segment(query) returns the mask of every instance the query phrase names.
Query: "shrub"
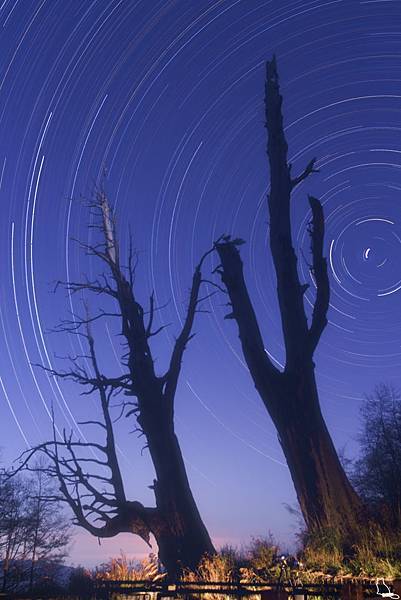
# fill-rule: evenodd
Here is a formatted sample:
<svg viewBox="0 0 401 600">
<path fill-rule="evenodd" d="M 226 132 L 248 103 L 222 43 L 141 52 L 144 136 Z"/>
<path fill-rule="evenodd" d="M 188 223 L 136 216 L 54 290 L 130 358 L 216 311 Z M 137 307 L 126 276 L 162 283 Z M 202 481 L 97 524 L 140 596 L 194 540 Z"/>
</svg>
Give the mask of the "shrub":
<svg viewBox="0 0 401 600">
<path fill-rule="evenodd" d="M 251 566 L 255 569 L 261 571 L 268 571 L 274 566 L 280 553 L 279 547 L 270 533 L 266 538 L 252 538 L 251 542 L 248 547 L 247 550 L 248 559 Z"/>
<path fill-rule="evenodd" d="M 83 567 L 77 567 L 71 574 L 69 580 L 68 590 L 69 594 L 73 595 L 77 595 L 80 597 L 91 597 L 93 590 L 93 579 L 91 573 Z"/>
</svg>

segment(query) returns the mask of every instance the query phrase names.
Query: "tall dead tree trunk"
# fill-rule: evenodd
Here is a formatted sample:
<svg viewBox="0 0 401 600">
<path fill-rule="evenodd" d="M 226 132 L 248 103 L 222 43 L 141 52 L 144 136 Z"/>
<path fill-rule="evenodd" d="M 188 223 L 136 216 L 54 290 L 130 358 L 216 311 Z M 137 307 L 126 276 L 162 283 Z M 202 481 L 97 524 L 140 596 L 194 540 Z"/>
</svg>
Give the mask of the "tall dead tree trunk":
<svg viewBox="0 0 401 600">
<path fill-rule="evenodd" d="M 238 241 L 223 238 L 215 244 L 221 263 L 218 269 L 229 295 L 232 311 L 228 317 L 236 320 L 245 358 L 256 387 L 277 429 L 279 440 L 286 458 L 303 515 L 309 530 L 328 527 L 344 533 L 354 531 L 362 513 L 361 502 L 349 482 L 341 465 L 321 412 L 315 377 L 313 354 L 326 325 L 330 291 L 326 260 L 323 256 L 324 218 L 322 207 L 318 199 L 310 196 L 309 201 L 312 215 L 310 227 L 312 262 L 311 270 L 316 286 L 316 296 L 310 325 L 306 316 L 303 297 L 308 285 L 300 283 L 297 267 L 297 257 L 292 244 L 290 213 L 291 191 L 314 170 L 315 159 L 310 162 L 302 174 L 295 178 L 291 177 L 291 166 L 287 161 L 287 144 L 284 133 L 276 62 L 274 58 L 267 66 L 266 91 L 266 125 L 268 133 L 268 150 L 271 186 L 268 201 L 270 229 L 270 246 L 276 274 L 278 299 L 286 354 L 285 371 L 278 370 L 267 355 L 243 274 L 243 266 L 238 249 Z"/>
<path fill-rule="evenodd" d="M 84 290 L 111 297 L 118 306 L 118 313 L 102 312 L 94 317 L 78 318 L 62 323 L 62 330 L 77 333 L 86 339 L 89 351 L 85 358 L 91 365 L 92 373 L 88 373 L 84 365 L 74 358 L 72 370 L 63 372 L 49 371 L 54 376 L 72 380 L 89 389 L 85 393 L 96 391 L 99 395 L 103 421 L 87 420 L 86 424 L 99 424 L 106 436 L 105 444 L 80 442 L 64 435 L 64 440 L 58 441 L 55 430 L 53 440 L 34 448 L 25 456 L 21 468 L 29 468 L 29 464 L 36 451 L 43 452 L 51 464 L 42 470 L 58 479 L 62 496 L 74 513 L 77 524 L 98 537 L 112 537 L 121 532 L 133 532 L 149 543 L 149 536 L 153 533 L 158 545 L 160 559 L 173 579 L 184 568 L 195 569 L 204 555 L 215 553 L 214 548 L 191 491 L 181 450 L 174 428 L 174 400 L 184 352 L 192 333 L 193 322 L 200 302 L 205 299 L 198 296 L 202 282 L 201 268 L 204 260 L 210 252 L 205 253 L 194 272 L 186 316 L 180 333 L 175 342 L 167 371 L 161 375 L 156 374 L 150 344 L 151 338 L 161 331 L 164 326 L 154 329 L 155 301 L 152 293 L 148 313 L 136 299 L 134 289 L 135 268 L 131 250 L 127 269 L 121 266 L 114 221 L 105 195 L 100 193 L 94 207 L 100 213 L 102 244 L 95 246 L 85 246 L 86 252 L 100 259 L 106 266 L 109 273 L 96 280 L 81 283 L 67 282 L 65 287 L 73 293 Z M 154 467 L 156 476 L 152 486 L 156 503 L 156 507 L 146 507 L 136 501 L 127 500 L 118 462 L 110 406 L 111 399 L 121 391 L 129 398 L 123 403 L 127 418 L 135 416 L 140 433 L 144 435 Z M 125 361 L 126 373 L 118 378 L 102 375 L 95 351 L 95 343 L 90 329 L 92 322 L 103 316 L 114 316 L 121 319 L 123 337 L 127 350 Z M 103 460 L 81 454 L 86 448 L 102 454 Z M 95 473 L 99 466 L 109 469 L 108 477 Z M 89 463 L 96 469 L 89 474 L 82 466 Z M 97 480 L 107 487 L 105 492 L 95 485 Z"/>
<path fill-rule="evenodd" d="M 195 315 L 199 301 L 199 292 L 202 281 L 201 268 L 204 256 L 194 272 L 187 313 L 181 332 L 176 340 L 167 372 L 161 376 L 156 375 L 149 340 L 156 332 L 152 331 L 154 312 L 154 295 L 151 296 L 148 322 L 145 326 L 143 308 L 135 299 L 133 282 L 126 279 L 120 267 L 118 247 L 113 224 L 107 203 L 103 197 L 102 203 L 104 231 L 108 242 L 106 257 L 116 288 L 116 298 L 122 315 L 122 332 L 128 347 L 128 367 L 130 375 L 131 388 L 128 393 L 137 398 L 130 412 L 136 414 L 139 427 L 145 436 L 156 474 L 153 487 L 158 511 L 162 519 L 153 531 L 158 543 L 160 560 L 169 568 L 169 572 L 176 571 L 179 564 L 195 569 L 203 555 L 213 553 L 214 549 L 207 531 L 202 521 L 190 488 L 180 447 L 174 428 L 174 401 L 184 350 L 190 338 Z"/>
</svg>

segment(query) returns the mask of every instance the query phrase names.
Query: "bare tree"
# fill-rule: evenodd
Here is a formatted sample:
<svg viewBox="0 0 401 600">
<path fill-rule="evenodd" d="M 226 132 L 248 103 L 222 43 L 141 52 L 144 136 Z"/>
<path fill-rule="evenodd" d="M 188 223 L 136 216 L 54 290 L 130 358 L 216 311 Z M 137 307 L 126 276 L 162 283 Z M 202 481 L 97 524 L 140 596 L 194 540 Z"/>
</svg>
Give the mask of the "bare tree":
<svg viewBox="0 0 401 600">
<path fill-rule="evenodd" d="M 304 307 L 304 294 L 309 285 L 300 282 L 297 267 L 297 258 L 292 241 L 290 214 L 291 194 L 293 189 L 315 171 L 315 159 L 311 161 L 299 176 L 293 177 L 287 158 L 287 144 L 284 132 L 276 61 L 274 57 L 267 65 L 266 92 L 266 125 L 268 133 L 268 154 L 270 166 L 270 193 L 268 198 L 270 243 L 277 281 L 277 291 L 286 355 L 285 369 L 281 371 L 273 364 L 266 352 L 256 316 L 246 286 L 238 245 L 243 242 L 225 237 L 215 244 L 221 263 L 218 269 L 229 295 L 232 312 L 226 318 L 236 319 L 243 351 L 248 367 L 257 389 L 276 427 L 281 445 L 286 458 L 304 518 L 309 529 L 331 527 L 346 533 L 355 530 L 362 508 L 360 500 L 350 484 L 341 465 L 321 412 L 315 377 L 314 353 L 326 325 L 330 291 L 326 260 L 323 255 L 324 221 L 322 206 L 318 199 L 309 196 L 311 215 L 310 231 L 312 260 L 311 273 L 316 285 L 316 296 L 310 325 Z"/>
<path fill-rule="evenodd" d="M 200 515 L 191 491 L 182 454 L 174 428 L 174 402 L 184 351 L 191 336 L 195 316 L 203 299 L 199 296 L 202 280 L 201 269 L 208 252 L 201 259 L 194 272 L 187 311 L 181 331 L 176 339 L 167 370 L 162 374 L 156 374 L 150 343 L 151 339 L 164 328 L 154 328 L 155 298 L 152 292 L 148 314 L 136 298 L 134 287 L 135 273 L 134 254 L 130 247 L 128 268 L 122 267 L 114 220 L 105 194 L 101 191 L 92 207 L 96 212 L 102 239 L 99 245 L 82 245 L 87 253 L 98 258 L 107 267 L 107 272 L 94 281 L 72 282 L 65 284 L 68 290 L 73 293 L 88 291 L 111 298 L 119 311 L 110 313 L 103 310 L 95 317 L 75 318 L 60 325 L 62 330 L 76 333 L 86 340 L 88 355 L 72 358 L 72 369 L 65 371 L 50 371 L 51 375 L 73 381 L 86 388 L 85 394 L 97 393 L 101 409 L 101 420 L 88 420 L 85 424 L 97 424 L 104 433 L 105 443 L 78 441 L 64 431 L 62 440 L 58 439 L 54 428 L 53 439 L 36 447 L 25 455 L 21 468 L 29 468 L 30 461 L 39 452 L 45 455 L 50 465 L 43 470 L 58 480 L 62 497 L 75 514 L 75 523 L 99 538 L 114 536 L 121 532 L 130 532 L 138 535 L 148 543 L 152 533 L 156 539 L 159 550 L 159 558 L 173 578 L 184 567 L 195 569 L 203 555 L 214 553 L 213 545 Z M 138 429 L 145 437 L 156 474 L 152 487 L 156 503 L 156 507 L 145 507 L 140 502 L 127 500 L 117 456 L 111 411 L 112 399 L 121 392 L 129 398 L 122 403 L 126 416 L 136 418 Z M 102 373 L 95 350 L 95 341 L 91 331 L 92 323 L 99 318 L 110 315 L 116 316 L 121 320 L 122 334 L 126 346 L 125 373 L 116 377 L 107 376 Z M 82 358 L 89 363 L 90 371 L 85 365 Z"/>
<path fill-rule="evenodd" d="M 28 491 L 26 483 L 22 477 L 16 477 L 10 480 L 4 471 L 0 477 L 0 545 L 1 573 L 2 579 L 1 588 L 3 593 L 11 589 L 16 586 L 20 578 L 21 563 L 27 559 L 29 550 L 27 541 L 29 529 L 28 506 Z"/>
<path fill-rule="evenodd" d="M 9 473 L 4 472 L 0 479 L 0 557 L 1 561 L 2 591 L 32 589 L 41 575 L 52 565 L 59 565 L 64 557 L 69 539 L 69 533 L 70 523 L 60 505 L 48 499 L 48 493 L 54 490 L 49 481 L 45 481 L 44 474 L 40 471 L 32 477 L 24 477 L 20 475 L 10 477 Z"/>
<path fill-rule="evenodd" d="M 361 407 L 362 422 L 359 439 L 361 449 L 359 458 L 352 466 L 351 477 L 357 490 L 378 517 L 387 527 L 399 529 L 401 525 L 401 392 L 389 384 L 381 384 L 375 387 L 374 393 L 368 395 Z"/>
<path fill-rule="evenodd" d="M 48 571 L 50 562 L 54 565 L 62 563 L 67 553 L 67 547 L 70 540 L 71 530 L 71 524 L 60 504 L 55 506 L 53 500 L 53 495 L 58 492 L 54 488 L 55 481 L 46 476 L 44 463 L 37 463 L 33 477 L 29 480 L 29 494 L 28 517 L 29 526 L 27 539 L 29 550 L 27 557 L 29 565 L 28 581 L 28 588 L 31 592 L 37 582 L 39 582 L 45 571 Z"/>
</svg>

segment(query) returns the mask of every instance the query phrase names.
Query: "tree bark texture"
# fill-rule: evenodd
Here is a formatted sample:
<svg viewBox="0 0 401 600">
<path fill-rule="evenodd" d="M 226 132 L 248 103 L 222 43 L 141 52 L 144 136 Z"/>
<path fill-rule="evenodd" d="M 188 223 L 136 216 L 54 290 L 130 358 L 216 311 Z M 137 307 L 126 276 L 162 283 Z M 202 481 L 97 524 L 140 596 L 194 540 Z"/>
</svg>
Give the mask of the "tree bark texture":
<svg viewBox="0 0 401 600">
<path fill-rule="evenodd" d="M 356 528 L 363 510 L 360 500 L 348 481 L 335 449 L 321 412 L 315 377 L 314 352 L 326 324 L 330 293 L 326 259 L 323 255 L 324 227 L 323 209 L 319 200 L 310 196 L 309 201 L 311 212 L 310 232 L 312 261 L 311 270 L 316 286 L 316 296 L 310 325 L 305 311 L 303 297 L 309 285 L 300 283 L 297 266 L 297 257 L 292 243 L 290 213 L 291 191 L 314 171 L 315 158 L 298 177 L 291 178 L 291 166 L 287 161 L 287 144 L 284 133 L 276 62 L 274 58 L 267 66 L 266 89 L 266 126 L 268 133 L 268 154 L 270 166 L 270 192 L 268 198 L 270 245 L 277 281 L 277 291 L 286 356 L 285 368 L 280 372 L 267 355 L 255 312 L 245 282 L 242 263 L 238 249 L 238 241 L 225 236 L 215 244 L 221 263 L 218 269 L 229 296 L 232 312 L 227 318 L 234 318 L 237 323 L 244 356 L 255 385 L 274 423 L 291 475 L 305 522 L 309 530 L 330 527 L 347 534 Z"/>
</svg>

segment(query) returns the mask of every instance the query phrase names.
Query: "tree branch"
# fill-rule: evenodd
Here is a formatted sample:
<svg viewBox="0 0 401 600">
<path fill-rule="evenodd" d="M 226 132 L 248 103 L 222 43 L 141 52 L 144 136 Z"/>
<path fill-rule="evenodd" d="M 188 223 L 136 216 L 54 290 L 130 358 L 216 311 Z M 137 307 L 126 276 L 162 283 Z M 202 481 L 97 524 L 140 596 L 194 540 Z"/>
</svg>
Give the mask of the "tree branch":
<svg viewBox="0 0 401 600">
<path fill-rule="evenodd" d="M 312 196 L 309 196 L 309 201 L 312 212 L 312 220 L 310 230 L 312 259 L 312 271 L 316 285 L 316 298 L 313 310 L 311 326 L 309 332 L 310 349 L 313 354 L 323 331 L 327 324 L 327 312 L 329 307 L 330 293 L 330 288 L 327 267 L 327 259 L 323 257 L 323 246 L 325 226 L 323 210 L 320 201 Z"/>
<path fill-rule="evenodd" d="M 293 189 L 300 183 L 304 180 L 311 174 L 320 172 L 320 170 L 314 168 L 317 159 L 313 158 L 307 165 L 304 170 L 298 177 L 291 179 L 291 190 Z"/>
<path fill-rule="evenodd" d="M 277 280 L 277 289 L 286 354 L 286 370 L 297 369 L 305 360 L 305 349 L 308 339 L 308 326 L 303 301 L 304 288 L 300 284 L 297 268 L 297 258 L 292 243 L 290 212 L 290 201 L 292 186 L 287 156 L 288 147 L 284 132 L 282 109 L 282 98 L 280 94 L 276 62 L 275 57 L 271 62 L 267 62 L 266 79 L 266 96 L 265 100 L 266 114 L 266 125 L 268 132 L 268 145 L 267 149 L 269 158 L 271 187 L 268 200 L 270 219 L 270 244 Z"/>
<path fill-rule="evenodd" d="M 102 387 L 117 390 L 123 389 L 130 390 L 131 388 L 129 375 L 125 374 L 118 377 L 111 378 L 101 375 L 99 377 L 94 377 L 88 374 L 85 369 L 74 360 L 71 359 L 74 364 L 74 368 L 68 371 L 58 371 L 39 364 L 34 365 L 45 371 L 50 375 L 57 378 L 69 380 L 84 386 L 90 386 L 89 391 L 82 393 L 86 395 Z"/>
<path fill-rule="evenodd" d="M 106 434 L 106 445 L 105 449 L 107 460 L 111 473 L 111 479 L 118 503 L 124 503 L 126 499 L 122 477 L 116 453 L 113 426 L 109 410 L 109 403 L 106 391 L 106 385 L 100 385 L 98 388 L 100 397 Z M 91 333 L 89 323 L 87 329 L 88 342 L 92 365 L 97 380 L 102 382 L 103 378 L 99 369 L 95 351 L 95 343 Z"/>
<path fill-rule="evenodd" d="M 60 284 L 68 291 L 72 293 L 76 293 L 83 290 L 87 290 L 92 292 L 96 294 L 105 294 L 117 299 L 117 291 L 112 288 L 106 281 L 102 283 L 98 280 L 91 281 L 87 280 L 82 282 L 73 282 L 57 281 L 54 292 L 55 292 Z"/>
<path fill-rule="evenodd" d="M 221 262 L 221 267 L 218 271 L 229 295 L 232 311 L 226 318 L 234 318 L 237 322 L 245 359 L 256 386 L 258 390 L 266 386 L 270 388 L 276 384 L 281 373 L 273 364 L 267 355 L 255 313 L 246 285 L 243 272 L 243 264 L 235 242 L 227 241 L 227 237 L 225 241 L 214 244 Z"/>
<path fill-rule="evenodd" d="M 202 280 L 201 268 L 206 258 L 213 252 L 214 248 L 204 253 L 195 269 L 193 276 L 188 307 L 185 320 L 181 331 L 176 340 L 174 348 L 171 357 L 168 371 L 164 377 L 165 383 L 164 393 L 167 403 L 168 410 L 173 411 L 173 404 L 182 362 L 183 355 L 187 344 L 193 336 L 191 334 L 195 316 L 199 302 L 199 291 L 201 286 Z"/>
</svg>

